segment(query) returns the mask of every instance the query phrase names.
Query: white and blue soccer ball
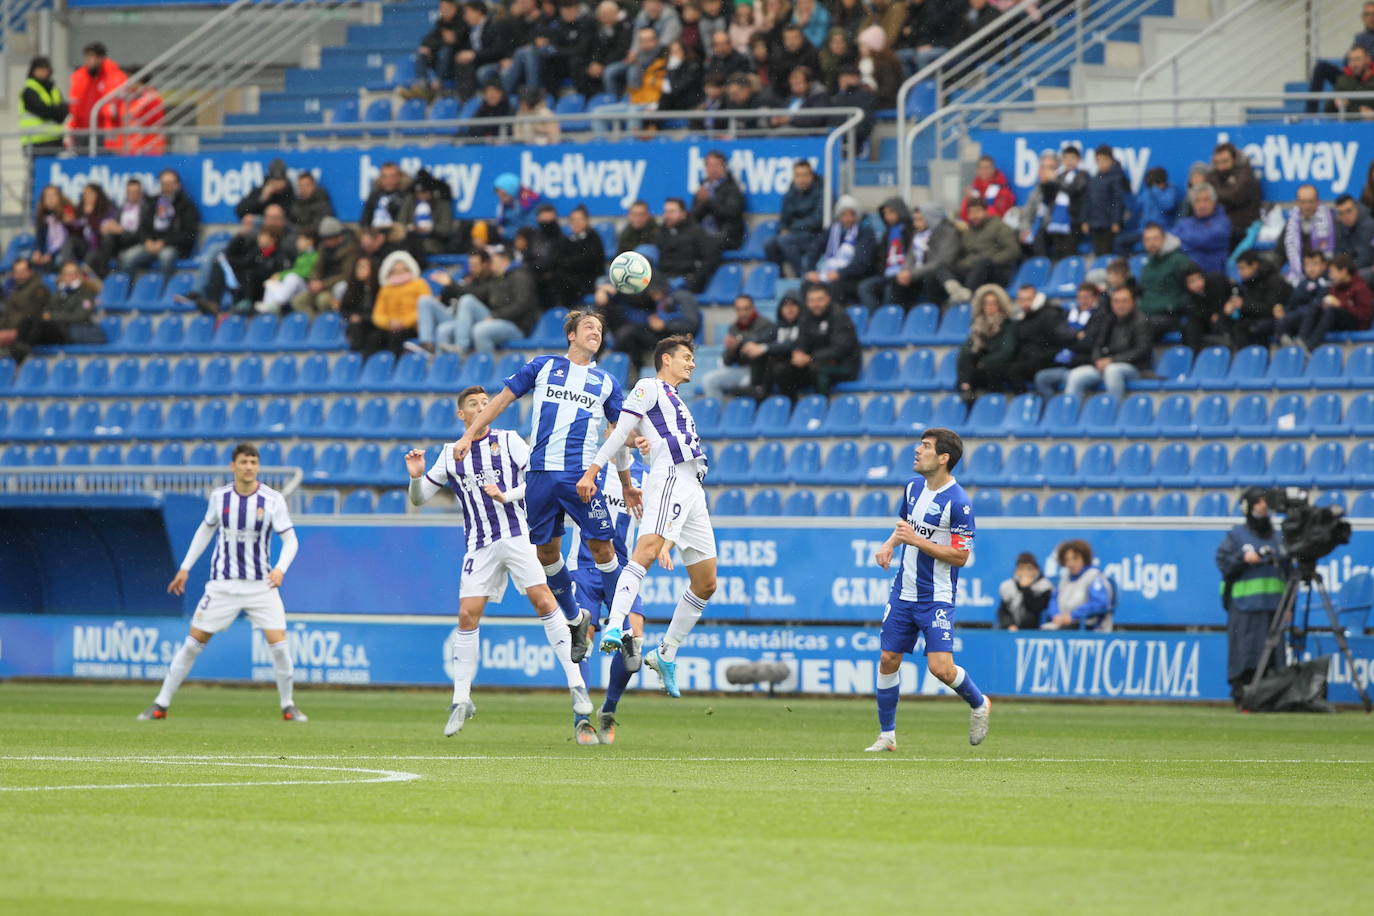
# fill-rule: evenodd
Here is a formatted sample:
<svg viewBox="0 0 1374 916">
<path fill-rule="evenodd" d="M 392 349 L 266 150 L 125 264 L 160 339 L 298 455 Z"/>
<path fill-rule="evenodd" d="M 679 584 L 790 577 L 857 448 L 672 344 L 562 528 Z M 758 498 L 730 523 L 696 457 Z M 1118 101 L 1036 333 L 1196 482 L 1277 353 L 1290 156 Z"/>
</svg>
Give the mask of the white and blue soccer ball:
<svg viewBox="0 0 1374 916">
<path fill-rule="evenodd" d="M 618 291 L 625 294 L 641 294 L 649 285 L 652 275 L 652 267 L 647 258 L 635 251 L 626 251 L 617 255 L 610 265 L 608 273 L 611 281 Z"/>
</svg>

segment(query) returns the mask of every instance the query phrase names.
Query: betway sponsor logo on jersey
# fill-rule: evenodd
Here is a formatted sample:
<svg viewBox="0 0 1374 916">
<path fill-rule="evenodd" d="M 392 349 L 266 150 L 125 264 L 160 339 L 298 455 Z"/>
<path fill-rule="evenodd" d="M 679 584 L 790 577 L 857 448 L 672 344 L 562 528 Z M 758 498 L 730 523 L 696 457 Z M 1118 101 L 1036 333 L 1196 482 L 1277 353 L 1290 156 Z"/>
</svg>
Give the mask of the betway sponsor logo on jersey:
<svg viewBox="0 0 1374 916">
<path fill-rule="evenodd" d="M 1170 641 L 1125 637 L 1095 638 L 1017 637 L 1016 642 L 1016 691 L 1037 695 L 1071 695 L 1107 697 L 1199 698 L 1199 643 L 1195 640 Z"/>
<path fill-rule="evenodd" d="M 551 199 L 614 198 L 627 209 L 639 196 L 648 162 L 645 158 L 610 158 L 590 157 L 581 153 L 564 153 L 561 157 L 543 162 L 538 161 L 534 153 L 525 150 L 520 157 L 520 179 L 522 184 Z"/>
<path fill-rule="evenodd" d="M 556 401 L 563 401 L 577 405 L 589 411 L 593 410 L 599 402 L 595 396 L 589 393 L 565 387 L 550 385 L 546 385 L 542 393 L 543 398 Z"/>
</svg>

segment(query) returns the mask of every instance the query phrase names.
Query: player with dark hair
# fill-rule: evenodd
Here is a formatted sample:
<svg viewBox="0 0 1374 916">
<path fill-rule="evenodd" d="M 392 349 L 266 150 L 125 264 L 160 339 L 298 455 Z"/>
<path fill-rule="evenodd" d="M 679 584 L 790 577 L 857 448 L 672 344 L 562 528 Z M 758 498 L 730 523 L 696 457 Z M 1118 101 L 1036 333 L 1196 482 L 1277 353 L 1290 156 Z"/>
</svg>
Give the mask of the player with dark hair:
<svg viewBox="0 0 1374 916">
<path fill-rule="evenodd" d="M 240 442 L 230 455 L 234 481 L 216 489 L 210 495 L 206 514 L 167 592 L 183 596 L 190 570 L 218 532 L 209 581 L 192 618 L 188 637 L 173 657 L 156 700 L 136 718 L 143 720 L 165 720 L 173 697 L 212 635 L 227 628 L 244 612 L 254 626 L 262 630 L 270 652 L 284 721 L 305 722 L 308 717 L 293 704 L 293 665 L 286 630 L 285 612 L 279 589 L 299 547 L 284 495 L 258 481 L 260 457 L 256 446 Z M 275 565 L 270 562 L 271 535 L 275 529 L 283 544 Z"/>
<path fill-rule="evenodd" d="M 987 736 L 990 702 L 953 658 L 953 629 L 959 570 L 969 562 L 973 546 L 975 523 L 970 499 L 951 474 L 963 454 L 962 440 L 952 429 L 925 429 L 915 450 L 913 469 L 918 475 L 907 484 L 898 522 L 892 535 L 875 554 L 876 563 L 888 570 L 897 547 L 898 571 L 883 618 L 880 641 L 881 650 L 876 687 L 880 734 L 867 752 L 896 751 L 895 729 L 902 657 L 914 651 L 918 636 L 924 636 L 927 667 L 931 674 L 954 690 L 970 707 L 969 743 L 977 746 Z"/>
<path fill-rule="evenodd" d="M 576 605 L 562 552 L 565 513 L 573 518 L 589 548 L 607 592 L 612 592 L 621 568 L 611 543 L 613 525 L 601 499 L 582 500 L 575 486 L 595 454 L 607 424 L 614 425 L 620 414 L 623 392 L 616 378 L 596 365 L 595 358 L 602 346 L 605 329 L 603 317 L 594 312 L 572 311 L 563 325 L 569 346 L 565 356 L 538 355 L 506 380 L 503 388 L 470 423 L 466 432 L 453 446 L 454 459 L 462 462 L 476 439 L 484 436 L 490 423 L 521 396 L 533 391 L 532 441 L 527 492 L 530 540 L 534 543 L 549 585 L 573 633 L 572 658 L 578 663 L 587 655 L 590 616 Z M 626 462 L 619 472 L 626 505 L 632 513 L 640 510 L 640 491 L 632 484 Z"/>
<path fill-rule="evenodd" d="M 528 598 L 544 627 L 547 638 L 565 674 L 573 703 L 575 739 L 580 746 L 599 743 L 589 718 L 593 708 L 580 670 L 570 657 L 570 637 L 531 544 L 524 505 L 527 484 L 523 478 L 530 461 L 530 449 L 523 439 L 513 431 L 485 429 L 460 459 L 450 444 L 426 472 L 424 451 L 416 448 L 405 456 L 410 479 L 409 496 L 412 505 L 421 505 L 446 486 L 452 489 L 463 511 L 466 547 L 461 576 L 459 623 L 453 642 L 454 697 L 444 735 L 454 736 L 476 711 L 469 692 L 479 663 L 479 622 L 489 599 L 501 600 L 509 577 Z M 488 396 L 482 386 L 471 386 L 458 395 L 459 418 L 471 432 L 474 422 L 488 405 Z"/>
</svg>

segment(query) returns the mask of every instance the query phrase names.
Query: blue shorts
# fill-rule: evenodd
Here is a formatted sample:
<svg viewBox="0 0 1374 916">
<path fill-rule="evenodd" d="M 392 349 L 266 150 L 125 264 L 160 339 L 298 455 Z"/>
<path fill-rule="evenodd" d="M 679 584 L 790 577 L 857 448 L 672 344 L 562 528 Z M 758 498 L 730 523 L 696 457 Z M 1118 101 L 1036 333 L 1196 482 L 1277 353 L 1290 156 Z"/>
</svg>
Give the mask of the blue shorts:
<svg viewBox="0 0 1374 916">
<path fill-rule="evenodd" d="M 587 569 L 578 569 L 570 571 L 575 599 L 578 606 L 588 612 L 591 618 L 591 626 L 599 629 L 601 625 L 600 618 L 605 601 L 601 572 L 594 567 Z M 641 596 L 637 596 L 630 610 L 631 614 L 643 615 L 643 604 Z"/>
<path fill-rule="evenodd" d="M 880 635 L 881 650 L 906 654 L 914 651 L 918 635 L 925 635 L 925 655 L 934 652 L 954 652 L 954 643 L 952 633 L 955 610 L 951 603 L 920 603 L 899 599 L 894 593 L 885 610 Z"/>
<path fill-rule="evenodd" d="M 565 534 L 564 513 L 570 515 L 586 540 L 611 540 L 615 530 L 602 496 L 603 476 L 598 482 L 598 492 L 590 502 L 583 502 L 576 492 L 576 485 L 583 473 L 576 471 L 530 471 L 527 477 L 525 500 L 531 542 L 536 546 L 549 543 Z"/>
</svg>

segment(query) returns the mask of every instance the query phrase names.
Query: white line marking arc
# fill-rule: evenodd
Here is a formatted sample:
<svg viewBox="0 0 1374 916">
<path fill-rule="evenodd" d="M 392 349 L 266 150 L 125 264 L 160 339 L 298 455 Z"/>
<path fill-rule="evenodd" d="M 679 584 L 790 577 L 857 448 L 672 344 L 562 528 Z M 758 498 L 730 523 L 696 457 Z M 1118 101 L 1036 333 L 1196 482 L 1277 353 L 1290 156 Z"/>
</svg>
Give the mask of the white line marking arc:
<svg viewBox="0 0 1374 916">
<path fill-rule="evenodd" d="M 216 766 L 299 771 L 348 773 L 358 778 L 324 779 L 290 779 L 242 782 L 141 783 L 25 786 L 0 786 L 0 792 L 19 792 L 167 788 L 194 788 L 397 783 L 421 779 L 423 775 L 404 771 L 354 767 L 248 762 L 234 762 L 244 760 L 283 759 L 274 755 L 246 755 L 242 757 L 186 756 L 179 757 L 163 756 L 91 757 L 69 756 L 28 755 L 24 756 L 0 756 L 0 760 L 17 761 L 144 764 L 162 766 L 192 766 L 212 764 Z M 291 757 L 296 760 L 332 758 Z"/>
</svg>

